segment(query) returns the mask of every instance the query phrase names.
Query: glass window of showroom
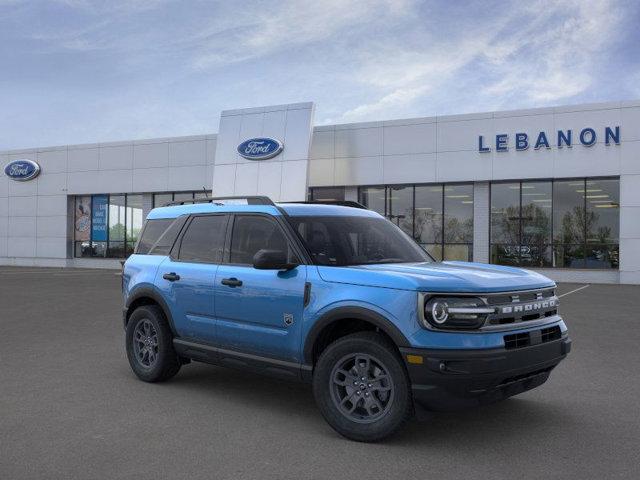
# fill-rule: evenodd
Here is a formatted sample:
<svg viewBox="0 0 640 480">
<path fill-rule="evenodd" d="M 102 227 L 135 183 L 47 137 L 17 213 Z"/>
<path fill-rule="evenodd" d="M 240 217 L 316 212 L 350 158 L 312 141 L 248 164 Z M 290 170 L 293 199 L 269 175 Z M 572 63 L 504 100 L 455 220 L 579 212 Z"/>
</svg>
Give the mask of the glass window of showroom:
<svg viewBox="0 0 640 480">
<path fill-rule="evenodd" d="M 564 180 L 497 182 L 491 184 L 491 220 L 490 225 L 491 263 L 535 267 L 602 269 L 617 269 L 619 264 L 619 178 L 582 178 Z"/>
</svg>

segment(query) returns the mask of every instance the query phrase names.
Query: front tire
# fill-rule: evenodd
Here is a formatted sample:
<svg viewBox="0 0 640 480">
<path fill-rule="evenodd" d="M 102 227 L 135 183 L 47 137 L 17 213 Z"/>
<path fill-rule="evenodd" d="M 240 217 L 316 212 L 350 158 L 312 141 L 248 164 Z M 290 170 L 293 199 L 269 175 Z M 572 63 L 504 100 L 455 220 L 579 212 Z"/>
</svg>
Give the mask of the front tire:
<svg viewBox="0 0 640 480">
<path fill-rule="evenodd" d="M 180 360 L 173 347 L 173 336 L 165 315 L 159 307 L 154 305 L 145 305 L 135 309 L 131 315 L 127 324 L 126 335 L 126 347 L 127 355 L 131 368 L 139 379 L 148 382 L 159 382 L 167 380 L 177 374 L 181 366 Z"/>
<path fill-rule="evenodd" d="M 413 415 L 413 406 L 409 379 L 405 368 L 394 346 L 383 335 L 373 332 L 359 332 L 338 339 L 326 348 L 316 364 L 313 380 L 314 395 L 319 408 L 326 421 L 339 433 L 349 439 L 366 442 L 374 442 L 385 438 L 396 432 Z"/>
</svg>

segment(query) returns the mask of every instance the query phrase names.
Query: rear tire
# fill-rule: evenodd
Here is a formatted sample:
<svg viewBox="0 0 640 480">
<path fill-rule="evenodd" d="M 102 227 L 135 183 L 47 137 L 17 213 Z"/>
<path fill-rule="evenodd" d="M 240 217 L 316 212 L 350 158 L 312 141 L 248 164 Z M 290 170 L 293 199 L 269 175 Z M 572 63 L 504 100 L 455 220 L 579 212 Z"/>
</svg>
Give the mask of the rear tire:
<svg viewBox="0 0 640 480">
<path fill-rule="evenodd" d="M 148 382 L 159 382 L 167 380 L 177 374 L 181 366 L 180 360 L 173 347 L 173 336 L 165 315 L 159 307 L 154 305 L 145 305 L 135 309 L 131 315 L 127 324 L 126 335 L 126 347 L 127 355 L 131 368 L 139 379 Z"/>
<path fill-rule="evenodd" d="M 313 389 L 316 402 L 325 420 L 339 433 L 345 437 L 355 441 L 372 442 L 384 439 L 399 430 L 413 414 L 413 407 L 410 383 L 406 370 L 393 344 L 378 332 L 358 332 L 338 339 L 327 347 L 320 357 L 315 367 L 313 379 Z"/>
</svg>

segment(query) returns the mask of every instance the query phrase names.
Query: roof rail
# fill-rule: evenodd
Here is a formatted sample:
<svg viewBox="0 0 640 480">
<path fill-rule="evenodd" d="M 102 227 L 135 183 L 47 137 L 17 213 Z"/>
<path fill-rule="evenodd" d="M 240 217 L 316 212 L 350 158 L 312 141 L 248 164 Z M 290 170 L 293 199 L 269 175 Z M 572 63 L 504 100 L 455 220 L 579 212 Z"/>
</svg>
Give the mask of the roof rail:
<svg viewBox="0 0 640 480">
<path fill-rule="evenodd" d="M 168 203 L 163 206 L 170 206 L 190 204 L 210 203 L 215 204 L 223 205 L 225 200 L 245 200 L 247 205 L 266 205 L 275 206 L 274 202 L 267 196 L 227 196 L 225 197 L 214 197 L 191 199 L 168 202 Z"/>
<path fill-rule="evenodd" d="M 282 203 L 286 203 L 309 204 L 318 204 L 333 205 L 349 207 L 363 209 L 369 209 L 361 203 L 355 201 L 343 200 L 311 200 L 309 201 L 287 202 L 280 202 Z"/>
</svg>

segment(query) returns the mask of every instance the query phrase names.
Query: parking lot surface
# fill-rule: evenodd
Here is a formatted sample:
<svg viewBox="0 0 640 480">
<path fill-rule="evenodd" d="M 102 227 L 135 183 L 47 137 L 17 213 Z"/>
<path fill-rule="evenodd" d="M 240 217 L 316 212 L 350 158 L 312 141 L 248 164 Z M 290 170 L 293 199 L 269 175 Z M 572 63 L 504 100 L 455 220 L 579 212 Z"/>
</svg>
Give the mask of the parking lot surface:
<svg viewBox="0 0 640 480">
<path fill-rule="evenodd" d="M 427 421 L 413 422 L 398 435 L 378 445 L 356 443 L 341 438 L 325 423 L 315 405 L 310 387 L 203 364 L 186 365 L 174 379 L 164 384 L 146 384 L 136 379 L 126 363 L 121 318 L 120 278 L 112 271 L 0 267 L 0 479 L 101 479 L 105 478 L 174 479 L 355 479 L 542 478 L 583 479 L 640 478 L 640 286 L 592 285 L 561 297 L 561 308 L 573 340 L 573 350 L 544 386 L 498 404 L 457 413 L 437 414 Z M 569 293 L 583 285 L 560 284 L 559 294 Z"/>
</svg>

